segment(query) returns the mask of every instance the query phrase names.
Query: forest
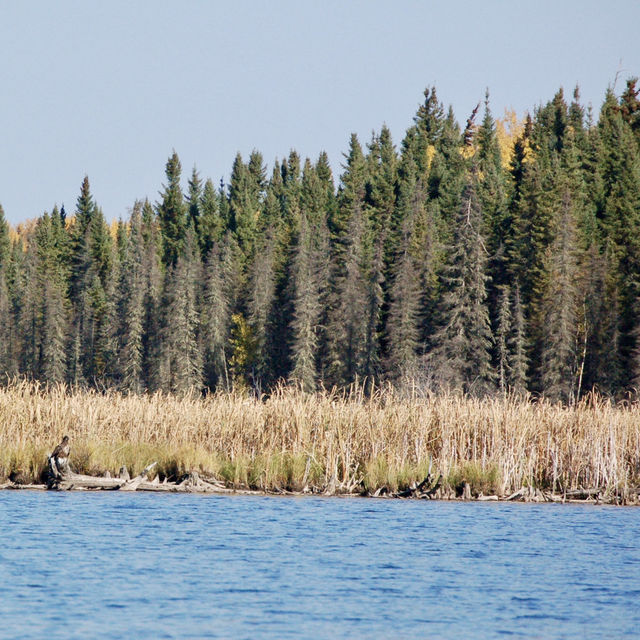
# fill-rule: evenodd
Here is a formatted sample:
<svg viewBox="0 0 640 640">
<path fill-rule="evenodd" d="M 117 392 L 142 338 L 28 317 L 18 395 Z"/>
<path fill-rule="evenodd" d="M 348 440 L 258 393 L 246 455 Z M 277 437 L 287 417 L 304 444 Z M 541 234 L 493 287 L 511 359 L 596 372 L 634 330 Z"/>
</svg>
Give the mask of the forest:
<svg viewBox="0 0 640 640">
<path fill-rule="evenodd" d="M 28 222 L 10 227 L 0 205 L 0 368 L 5 382 L 17 378 L 125 393 L 233 390 L 267 394 L 283 381 L 305 391 L 348 387 L 355 382 L 370 390 L 383 383 L 402 389 L 459 392 L 476 397 L 498 394 L 523 394 L 572 405 L 591 390 L 616 399 L 633 397 L 640 386 L 640 103 L 636 77 L 629 79 L 619 97 L 610 87 L 598 113 L 581 105 L 578 88 L 569 101 L 561 90 L 519 121 L 513 114 L 494 119 L 487 94 L 462 126 L 429 86 L 403 139 L 396 146 L 386 125 L 365 144 L 352 134 L 337 183 L 326 153 L 304 161 L 294 150 L 269 171 L 259 151 L 234 159 L 228 184 L 203 179 L 195 167 L 184 184 L 181 163 L 175 150 L 168 159 L 159 200 L 133 202 L 129 219 L 109 223 L 84 177 L 73 213 L 57 206 Z"/>
</svg>

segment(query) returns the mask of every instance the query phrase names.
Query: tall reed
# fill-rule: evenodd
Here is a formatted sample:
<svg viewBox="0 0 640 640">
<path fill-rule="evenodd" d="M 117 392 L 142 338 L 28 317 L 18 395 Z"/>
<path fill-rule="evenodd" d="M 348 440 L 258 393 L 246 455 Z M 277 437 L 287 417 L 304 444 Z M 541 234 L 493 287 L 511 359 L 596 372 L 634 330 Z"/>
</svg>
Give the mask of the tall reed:
<svg viewBox="0 0 640 640">
<path fill-rule="evenodd" d="M 507 397 L 479 400 L 453 395 L 402 395 L 387 387 L 367 397 L 358 387 L 347 393 L 325 392 L 310 395 L 288 387 L 278 388 L 270 397 L 260 400 L 239 394 L 214 394 L 207 396 L 128 395 L 72 390 L 63 386 L 44 387 L 34 383 L 16 381 L 0 389 L 0 479 L 17 472 L 36 480 L 43 471 L 47 455 L 64 434 L 71 436 L 71 466 L 80 472 L 98 473 L 125 465 L 135 474 L 152 461 L 157 461 L 160 475 L 174 477 L 194 468 L 233 484 L 265 489 L 314 487 L 372 491 L 383 486 L 395 491 L 425 477 L 429 469 L 443 475 L 445 486 L 454 487 L 467 480 L 475 492 L 506 494 L 526 485 L 556 490 L 596 487 L 608 492 L 640 486 L 640 405 L 618 406 L 592 395 L 573 408 Z"/>
</svg>

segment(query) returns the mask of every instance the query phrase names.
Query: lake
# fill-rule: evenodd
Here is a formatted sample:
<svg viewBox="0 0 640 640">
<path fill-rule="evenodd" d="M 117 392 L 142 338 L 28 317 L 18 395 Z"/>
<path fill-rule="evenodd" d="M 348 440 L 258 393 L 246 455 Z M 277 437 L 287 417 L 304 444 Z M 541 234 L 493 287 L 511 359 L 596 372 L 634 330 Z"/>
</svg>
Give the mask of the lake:
<svg viewBox="0 0 640 640">
<path fill-rule="evenodd" d="M 453 638 L 619 638 L 640 636 L 640 508 L 545 504 L 468 503 L 305 497 L 163 495 L 112 492 L 78 493 L 0 491 L 0 638 Z"/>
</svg>

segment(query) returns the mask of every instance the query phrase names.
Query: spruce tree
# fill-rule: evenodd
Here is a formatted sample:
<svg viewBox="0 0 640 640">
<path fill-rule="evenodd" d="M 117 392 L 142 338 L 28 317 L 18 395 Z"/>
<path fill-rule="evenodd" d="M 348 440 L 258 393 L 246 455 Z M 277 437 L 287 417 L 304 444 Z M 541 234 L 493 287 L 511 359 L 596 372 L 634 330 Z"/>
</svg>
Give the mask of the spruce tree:
<svg viewBox="0 0 640 640">
<path fill-rule="evenodd" d="M 307 160 L 304 165 L 301 195 L 301 221 L 296 243 L 292 265 L 291 296 L 293 303 L 293 318 L 291 324 L 292 346 L 291 354 L 292 362 L 291 379 L 299 383 L 304 390 L 309 391 L 315 390 L 318 367 L 317 359 L 321 335 L 322 309 L 329 271 L 329 264 L 326 258 L 328 253 L 326 214 L 327 189 L 321 180 L 316 168 Z"/>
<path fill-rule="evenodd" d="M 271 380 L 271 368 L 269 344 L 270 339 L 271 319 L 274 309 L 275 293 L 277 274 L 277 231 L 270 226 L 261 234 L 250 270 L 247 306 L 249 323 L 256 340 L 256 383 L 262 390 Z"/>
<path fill-rule="evenodd" d="M 218 246 L 214 243 L 207 257 L 204 280 L 204 290 L 202 310 L 202 338 L 204 361 L 204 373 L 207 386 L 212 389 L 221 389 L 230 390 L 231 386 L 227 362 L 227 349 L 230 320 L 230 313 L 229 302 L 224 284 L 224 268 Z"/>
<path fill-rule="evenodd" d="M 576 341 L 577 334 L 576 299 L 576 284 L 577 270 L 575 252 L 575 224 L 572 197 L 566 186 L 561 192 L 561 208 L 557 234 L 548 253 L 548 282 L 541 306 L 544 320 L 543 324 L 541 358 L 541 389 L 545 396 L 554 401 L 568 402 L 575 400 L 577 364 Z"/>
<path fill-rule="evenodd" d="M 163 243 L 163 264 L 167 267 L 174 267 L 179 256 L 183 255 L 186 230 L 187 212 L 180 184 L 181 174 L 181 164 L 175 149 L 166 164 L 165 172 L 167 182 L 161 194 L 161 201 L 157 206 L 157 211 Z"/>
<path fill-rule="evenodd" d="M 142 202 L 135 202 L 130 221 L 129 241 L 124 259 L 120 287 L 120 324 L 121 330 L 120 343 L 120 385 L 123 390 L 139 394 L 144 388 L 143 371 L 144 346 L 143 341 L 145 307 L 144 302 L 145 294 L 143 264 L 144 260 L 144 245 L 142 229 Z"/>
<path fill-rule="evenodd" d="M 634 333 L 637 322 L 635 307 L 636 301 L 640 295 L 640 179 L 640 153 L 629 124 L 624 121 L 612 92 L 608 92 L 599 122 L 600 152 L 599 164 L 603 183 L 602 194 L 602 208 L 597 213 L 601 223 L 602 235 L 614 250 L 618 279 L 620 322 L 620 355 L 621 371 L 630 373 L 633 369 L 632 362 L 635 345 Z M 631 383 L 628 375 L 621 382 L 625 387 Z"/>
<path fill-rule="evenodd" d="M 202 181 L 195 165 L 188 183 L 188 193 L 187 197 L 188 207 L 188 216 L 189 222 L 193 227 L 198 238 L 200 234 L 200 227 L 202 212 L 202 200 L 203 190 Z"/>
<path fill-rule="evenodd" d="M 293 266 L 293 277 L 294 295 L 293 304 L 294 312 L 291 325 L 293 338 L 292 354 L 293 368 L 290 375 L 290 379 L 296 382 L 306 391 L 314 391 L 316 384 L 316 363 L 315 359 L 318 340 L 318 321 L 320 316 L 319 285 L 314 268 L 315 261 L 312 232 L 309 222 L 307 213 L 303 211 Z"/>
<path fill-rule="evenodd" d="M 142 361 L 142 376 L 143 386 L 152 392 L 162 388 L 161 330 L 161 309 L 162 279 L 161 261 L 162 257 L 162 241 L 159 223 L 150 202 L 146 199 L 142 207 L 141 233 L 143 246 L 141 271 L 142 277 L 143 300 Z"/>
<path fill-rule="evenodd" d="M 519 285 L 517 283 L 513 289 L 511 309 L 511 329 L 507 335 L 508 361 L 508 375 L 507 380 L 509 389 L 513 392 L 523 396 L 527 391 L 528 387 L 528 381 L 527 374 L 529 363 L 527 355 L 527 338 L 524 313 L 521 301 Z"/>
<path fill-rule="evenodd" d="M 496 130 L 496 126 L 489 107 L 489 97 L 488 90 L 485 99 L 485 115 L 476 137 L 478 146 L 477 159 L 480 177 L 478 185 L 478 193 L 483 211 L 487 240 L 487 247 L 490 256 L 489 273 L 491 280 L 489 295 L 490 304 L 494 307 L 499 296 L 499 287 L 508 281 L 507 269 L 505 263 L 505 234 L 508 223 L 506 211 L 507 207 L 507 199 L 505 177 L 502 165 L 502 160 Z"/>
<path fill-rule="evenodd" d="M 448 263 L 443 275 L 443 285 L 447 291 L 442 295 L 441 310 L 441 326 L 434 336 L 428 360 L 434 371 L 436 377 L 444 388 L 458 389 L 473 395 L 484 395 L 494 388 L 494 373 L 491 366 L 490 350 L 492 345 L 492 337 L 488 309 L 486 305 L 487 294 L 486 289 L 488 278 L 486 274 L 487 253 L 482 233 L 482 211 L 476 191 L 475 177 L 470 176 L 465 187 L 453 230 L 454 243 L 450 250 Z"/>
<path fill-rule="evenodd" d="M 199 207 L 199 241 L 202 256 L 204 260 L 208 255 L 214 243 L 220 243 L 224 229 L 224 221 L 220 213 L 219 197 L 215 190 L 212 180 L 207 178 L 203 189 Z"/>
<path fill-rule="evenodd" d="M 197 285 L 200 275 L 199 251 L 193 228 L 190 224 L 186 232 L 184 252 L 178 259 L 174 267 L 166 274 L 163 299 L 164 313 L 162 329 L 162 385 L 168 391 L 181 394 L 201 390 L 203 385 L 203 365 L 199 342 L 200 325 L 197 304 Z"/>
<path fill-rule="evenodd" d="M 12 352 L 11 348 L 12 340 L 11 332 L 12 320 L 11 306 L 5 272 L 5 266 L 3 263 L 0 267 L 0 380 L 12 372 Z"/>
<path fill-rule="evenodd" d="M 418 372 L 418 349 L 420 342 L 419 318 L 420 304 L 419 278 L 414 263 L 414 259 L 410 252 L 412 228 L 414 221 L 412 217 L 408 217 L 404 222 L 404 230 L 401 249 L 396 258 L 396 269 L 391 290 L 391 298 L 387 324 L 389 356 L 387 366 L 390 376 L 398 381 L 415 379 Z"/>
<path fill-rule="evenodd" d="M 255 151 L 250 156 L 249 163 L 245 165 L 240 154 L 237 155 L 233 165 L 229 191 L 229 202 L 231 221 L 231 227 L 234 232 L 238 245 L 246 260 L 250 260 L 253 254 L 256 230 L 263 199 L 266 180 L 264 174 L 263 159 L 259 152 Z"/>
<path fill-rule="evenodd" d="M 5 265 L 10 254 L 9 226 L 5 218 L 5 214 L 2 206 L 0 203 L 0 268 Z"/>
</svg>

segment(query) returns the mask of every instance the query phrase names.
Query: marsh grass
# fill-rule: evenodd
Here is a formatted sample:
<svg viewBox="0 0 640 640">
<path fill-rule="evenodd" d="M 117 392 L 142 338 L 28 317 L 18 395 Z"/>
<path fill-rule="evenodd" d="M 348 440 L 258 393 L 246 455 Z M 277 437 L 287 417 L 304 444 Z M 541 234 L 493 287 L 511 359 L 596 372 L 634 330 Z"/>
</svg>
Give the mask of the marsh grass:
<svg viewBox="0 0 640 640">
<path fill-rule="evenodd" d="M 161 478 L 175 479 L 194 469 L 234 485 L 269 490 L 300 490 L 307 487 L 373 491 L 384 486 L 395 492 L 423 479 L 428 471 L 443 475 L 445 486 L 453 490 L 468 481 L 473 492 L 506 494 L 528 485 L 558 491 L 594 486 L 611 492 L 640 485 L 640 405 L 617 406 L 591 395 L 574 408 L 507 397 L 480 400 L 451 395 L 401 395 L 388 388 L 366 397 L 359 388 L 347 393 L 328 392 L 309 394 L 284 386 L 269 397 L 257 400 L 242 394 L 214 394 L 207 396 L 128 395 L 71 390 L 63 386 L 45 388 L 34 383 L 14 382 L 0 389 L 0 479 L 18 471 L 36 481 L 42 475 L 47 455 L 66 433 L 72 442 L 71 466 L 80 473 L 116 473 L 123 464 L 133 476 L 154 460 Z"/>
</svg>

